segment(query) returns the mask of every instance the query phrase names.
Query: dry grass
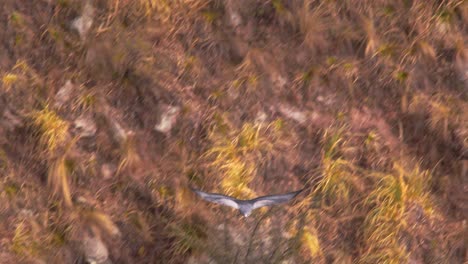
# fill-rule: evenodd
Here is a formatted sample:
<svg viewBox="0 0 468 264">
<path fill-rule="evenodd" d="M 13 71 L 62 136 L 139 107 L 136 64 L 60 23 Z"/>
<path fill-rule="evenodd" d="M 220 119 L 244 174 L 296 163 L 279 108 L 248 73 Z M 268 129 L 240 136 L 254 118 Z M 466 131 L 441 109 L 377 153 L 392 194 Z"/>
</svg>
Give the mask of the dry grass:
<svg viewBox="0 0 468 264">
<path fill-rule="evenodd" d="M 7 91 L 17 82 L 18 78 L 19 77 L 15 74 L 10 73 L 3 75 L 2 81 L 4 88 Z"/>
<path fill-rule="evenodd" d="M 198 224 L 187 223 L 181 222 L 183 223 L 171 223 L 169 226 L 169 231 L 171 236 L 175 238 L 175 241 L 172 245 L 172 249 L 176 255 L 182 255 L 191 252 L 199 250 L 203 247 L 203 241 L 207 238 L 203 227 Z"/>
<path fill-rule="evenodd" d="M 21 222 L 15 227 L 14 235 L 12 239 L 11 250 L 16 254 L 23 256 L 34 256 L 38 254 L 38 248 L 37 241 L 34 241 L 31 232 L 28 228 L 25 222 Z"/>
<path fill-rule="evenodd" d="M 221 179 L 221 186 L 224 192 L 240 197 L 250 197 L 256 194 L 248 187 L 256 173 L 257 169 L 257 162 L 261 162 L 263 156 L 265 152 L 271 149 L 271 144 L 260 132 L 268 131 L 260 125 L 246 124 L 238 131 L 234 130 L 226 133 L 221 127 L 215 127 L 210 137 L 214 143 L 213 147 L 207 151 L 205 155 L 212 158 L 211 167 L 224 173 Z"/>
<path fill-rule="evenodd" d="M 408 211 L 408 206 L 415 203 L 425 208 L 425 213 L 431 215 L 432 211 L 431 206 L 427 192 L 427 187 L 430 180 L 428 172 L 421 171 L 417 168 L 411 171 L 406 170 L 396 163 L 394 170 L 395 174 L 387 174 L 377 175 L 380 179 L 377 184 L 377 188 L 370 193 L 366 202 L 370 204 L 373 208 L 368 214 L 365 221 L 364 238 L 367 244 L 367 250 L 360 260 L 363 263 L 397 263 L 406 262 L 410 254 L 402 242 L 402 232 L 407 228 L 406 215 Z"/>
<path fill-rule="evenodd" d="M 304 230 L 302 235 L 301 238 L 301 243 L 303 247 L 307 250 L 309 255 L 313 258 L 318 256 L 322 254 L 322 248 L 321 250 L 319 239 L 315 230 Z"/>
<path fill-rule="evenodd" d="M 59 116 L 58 116 L 56 112 L 52 110 L 46 105 L 42 110 L 35 111 L 31 114 L 32 124 L 36 127 L 38 132 L 39 142 L 43 148 L 45 153 L 54 154 L 56 150 L 60 147 L 64 145 L 67 139 L 68 135 L 69 124 Z"/>
<path fill-rule="evenodd" d="M 84 210 L 79 211 L 79 217 L 82 222 L 88 227 L 92 229 L 94 234 L 99 234 L 100 236 L 104 236 L 112 237 L 120 234 L 119 228 L 117 227 L 109 216 L 97 210 Z"/>
<path fill-rule="evenodd" d="M 137 168 L 141 165 L 141 159 L 136 149 L 134 135 L 132 134 L 127 134 L 126 138 L 125 138 L 121 144 L 121 159 L 119 165 L 117 169 L 117 173 L 121 172 L 123 170 L 127 170 L 131 172 Z"/>
<path fill-rule="evenodd" d="M 355 196 L 359 191 L 356 187 L 362 179 L 358 179 L 363 176 L 358 174 L 354 165 L 343 157 L 343 153 L 353 148 L 347 145 L 346 139 L 344 134 L 345 126 L 337 129 L 331 128 L 327 129 L 324 134 L 323 139 L 322 172 L 322 176 L 314 192 L 321 197 L 322 201 L 326 206 L 335 205 L 347 207 L 351 200 L 351 196 Z"/>
<path fill-rule="evenodd" d="M 48 184 L 51 189 L 54 195 L 58 195 L 63 199 L 65 206 L 71 207 L 72 203 L 70 187 L 69 178 L 70 173 L 70 169 L 64 156 L 59 158 L 50 162 L 48 173 Z"/>
</svg>

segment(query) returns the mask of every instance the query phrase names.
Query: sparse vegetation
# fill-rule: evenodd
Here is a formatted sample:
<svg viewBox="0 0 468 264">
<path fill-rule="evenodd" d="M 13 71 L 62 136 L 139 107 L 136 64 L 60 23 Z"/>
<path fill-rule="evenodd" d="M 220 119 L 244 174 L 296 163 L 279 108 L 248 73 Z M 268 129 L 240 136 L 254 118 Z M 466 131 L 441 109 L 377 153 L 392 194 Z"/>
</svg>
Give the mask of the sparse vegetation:
<svg viewBox="0 0 468 264">
<path fill-rule="evenodd" d="M 90 1 L 68 0 L 31 2 L 3 0 L 0 59 L 0 262 L 13 263 L 147 263 L 466 263 L 468 249 L 465 236 L 468 127 L 466 26 L 468 19 L 468 3 L 460 0 L 433 1 L 379 0 L 320 1 L 302 0 L 184 0 Z M 248 219 L 242 219 L 230 208 L 209 205 L 192 195 L 189 186 L 245 198 L 306 188 L 295 200 L 287 205 L 257 210 Z"/>
</svg>

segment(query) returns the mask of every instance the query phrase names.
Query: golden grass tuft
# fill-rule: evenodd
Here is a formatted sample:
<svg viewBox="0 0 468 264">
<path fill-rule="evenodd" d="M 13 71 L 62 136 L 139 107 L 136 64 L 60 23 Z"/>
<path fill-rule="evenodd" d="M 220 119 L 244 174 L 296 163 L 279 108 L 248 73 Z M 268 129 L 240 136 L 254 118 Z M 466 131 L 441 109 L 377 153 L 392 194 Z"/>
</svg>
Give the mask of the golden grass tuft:
<svg viewBox="0 0 468 264">
<path fill-rule="evenodd" d="M 69 185 L 69 179 L 70 169 L 64 156 L 62 156 L 50 162 L 48 172 L 48 184 L 52 191 L 53 195 L 60 195 L 64 202 L 67 207 L 71 207 L 72 205 L 71 193 Z"/>
<path fill-rule="evenodd" d="M 18 81 L 18 75 L 10 73 L 3 75 L 2 81 L 4 89 L 7 91 Z"/>
<path fill-rule="evenodd" d="M 420 171 L 418 167 L 410 171 L 405 170 L 401 165 L 395 163 L 394 174 L 377 174 L 380 179 L 377 184 L 377 188 L 372 191 L 365 202 L 372 207 L 366 217 L 364 225 L 364 239 L 367 245 L 367 249 L 360 259 L 360 263 L 399 263 L 406 262 L 410 254 L 401 242 L 402 231 L 406 229 L 406 214 L 411 203 L 416 203 L 424 207 L 426 214 L 432 215 L 432 211 L 427 193 L 426 187 L 430 179 L 430 174 L 426 171 Z"/>
<path fill-rule="evenodd" d="M 40 248 L 39 247 L 38 241 L 35 240 L 31 229 L 24 220 L 22 221 L 16 226 L 10 247 L 13 252 L 18 255 L 24 258 L 38 256 Z"/>
<path fill-rule="evenodd" d="M 400 263 L 406 261 L 408 254 L 405 249 L 400 243 L 400 232 L 404 224 L 403 219 L 403 215 L 405 211 L 405 198 L 407 186 L 401 179 L 392 175 L 385 175 L 378 185 L 379 187 L 370 194 L 370 200 L 375 204 L 375 208 L 371 211 L 366 219 L 364 235 L 366 241 L 368 245 L 368 249 L 361 259 L 361 263 Z"/>
<path fill-rule="evenodd" d="M 253 176 L 256 171 L 255 167 L 251 164 L 248 164 L 237 158 L 229 159 L 226 164 L 218 166 L 224 173 L 227 177 L 223 178 L 221 182 L 221 186 L 226 192 L 231 193 L 236 196 L 242 196 L 246 197 L 254 194 L 254 192 L 248 187 L 250 182 L 252 181 Z"/>
<path fill-rule="evenodd" d="M 262 126 L 248 123 L 243 125 L 240 131 L 230 131 L 227 135 L 223 135 L 225 130 L 216 129 L 209 135 L 214 145 L 204 154 L 208 157 L 212 157 L 211 167 L 215 169 L 223 172 L 223 176 L 221 186 L 226 193 L 242 197 L 249 197 L 255 193 L 248 187 L 256 172 L 256 162 L 262 159 L 262 151 L 266 151 L 271 148 L 271 144 L 266 138 L 261 135 Z"/>
<path fill-rule="evenodd" d="M 138 0 L 137 3 L 140 7 L 146 16 L 149 16 L 154 14 L 155 13 L 159 13 L 163 16 L 167 16 L 170 14 L 171 8 L 171 1 L 163 0 Z"/>
<path fill-rule="evenodd" d="M 322 172 L 322 176 L 314 192 L 319 195 L 323 196 L 322 203 L 329 205 L 337 204 L 342 205 L 348 204 L 353 193 L 356 189 L 355 187 L 358 181 L 354 167 L 351 162 L 348 161 L 342 157 L 342 152 L 348 149 L 344 135 L 345 126 L 336 130 L 331 128 L 325 131 L 323 138 Z"/>
<path fill-rule="evenodd" d="M 168 22 L 173 21 L 176 17 L 178 18 L 189 15 L 192 16 L 209 3 L 208 1 L 192 0 L 180 0 L 176 1 L 168 0 L 135 0 L 137 11 L 147 17 L 157 16 L 158 19 L 163 22 Z"/>
<path fill-rule="evenodd" d="M 310 256 L 310 257 L 314 258 L 321 255 L 322 254 L 322 250 L 321 248 L 319 239 L 315 230 L 311 230 L 310 228 L 305 228 L 305 229 L 302 234 L 301 239 L 301 244 L 303 248 L 307 251 Z"/>
<path fill-rule="evenodd" d="M 32 119 L 33 124 L 38 130 L 39 141 L 43 148 L 46 153 L 50 154 L 54 154 L 56 150 L 66 142 L 68 135 L 69 124 L 64 120 L 58 116 L 56 112 L 52 110 L 47 106 L 39 111 L 35 111 L 30 115 Z"/>
</svg>

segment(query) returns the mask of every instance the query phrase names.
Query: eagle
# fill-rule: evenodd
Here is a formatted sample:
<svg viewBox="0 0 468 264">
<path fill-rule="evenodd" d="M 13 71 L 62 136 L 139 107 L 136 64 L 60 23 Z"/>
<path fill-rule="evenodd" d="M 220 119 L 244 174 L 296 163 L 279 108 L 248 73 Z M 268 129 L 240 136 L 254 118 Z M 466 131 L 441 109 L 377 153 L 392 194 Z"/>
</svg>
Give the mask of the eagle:
<svg viewBox="0 0 468 264">
<path fill-rule="evenodd" d="M 241 200 L 228 196 L 220 194 L 212 193 L 207 193 L 190 187 L 190 189 L 203 199 L 210 202 L 224 205 L 232 207 L 239 210 L 244 217 L 248 217 L 252 212 L 255 209 L 266 206 L 270 206 L 287 202 L 295 197 L 305 189 L 303 189 L 296 191 L 283 194 L 269 195 L 263 196 L 248 200 Z"/>
</svg>

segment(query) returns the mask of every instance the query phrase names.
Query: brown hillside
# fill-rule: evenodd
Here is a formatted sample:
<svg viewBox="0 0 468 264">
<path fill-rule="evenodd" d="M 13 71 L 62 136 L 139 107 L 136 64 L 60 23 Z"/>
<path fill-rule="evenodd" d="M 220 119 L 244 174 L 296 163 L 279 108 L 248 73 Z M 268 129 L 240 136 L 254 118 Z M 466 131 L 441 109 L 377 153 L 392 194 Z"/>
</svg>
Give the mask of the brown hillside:
<svg viewBox="0 0 468 264">
<path fill-rule="evenodd" d="M 0 11 L 0 263 L 401 263 L 467 263 L 468 173 L 468 1 L 364 0 L 335 1 L 279 0 L 88 0 L 43 0 L 29 1 L 1 0 Z M 255 210 L 249 218 L 243 218 L 236 210 L 205 202 L 189 190 L 188 186 L 245 199 L 306 188 L 295 200 L 285 205 Z"/>
</svg>

